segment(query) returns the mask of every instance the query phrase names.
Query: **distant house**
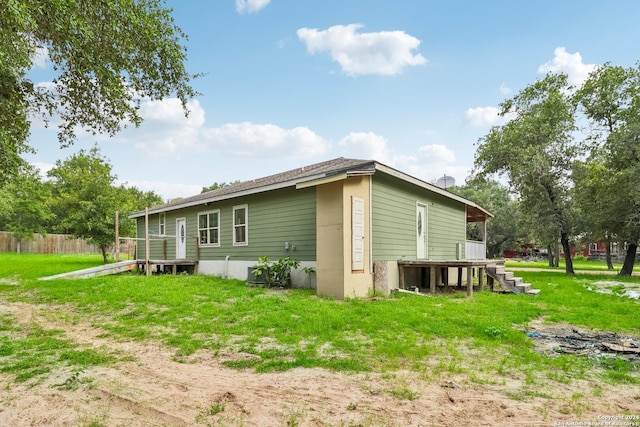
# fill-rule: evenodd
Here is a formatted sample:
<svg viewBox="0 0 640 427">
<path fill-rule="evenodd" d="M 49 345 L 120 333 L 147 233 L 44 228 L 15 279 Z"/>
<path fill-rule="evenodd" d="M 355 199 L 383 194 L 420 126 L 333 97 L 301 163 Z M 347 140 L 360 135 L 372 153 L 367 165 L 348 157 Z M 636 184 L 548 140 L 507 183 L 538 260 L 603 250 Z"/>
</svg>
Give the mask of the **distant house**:
<svg viewBox="0 0 640 427">
<path fill-rule="evenodd" d="M 319 294 L 341 298 L 366 295 L 375 289 L 385 291 L 398 286 L 398 260 L 442 260 L 485 259 L 486 243 L 465 240 L 467 222 L 483 222 L 492 215 L 474 203 L 414 177 L 373 160 L 338 158 L 332 160 L 254 180 L 243 182 L 186 198 L 131 215 L 137 222 L 138 243 L 137 259 L 146 259 L 145 216 L 150 234 L 149 257 L 158 265 L 163 260 L 196 260 L 198 273 L 241 279 L 247 279 L 248 272 L 262 255 L 275 259 L 288 256 L 302 261 L 300 269 L 293 274 L 294 286 L 314 286 Z M 302 267 L 314 267 L 316 272 L 311 278 L 302 272 Z"/>
</svg>

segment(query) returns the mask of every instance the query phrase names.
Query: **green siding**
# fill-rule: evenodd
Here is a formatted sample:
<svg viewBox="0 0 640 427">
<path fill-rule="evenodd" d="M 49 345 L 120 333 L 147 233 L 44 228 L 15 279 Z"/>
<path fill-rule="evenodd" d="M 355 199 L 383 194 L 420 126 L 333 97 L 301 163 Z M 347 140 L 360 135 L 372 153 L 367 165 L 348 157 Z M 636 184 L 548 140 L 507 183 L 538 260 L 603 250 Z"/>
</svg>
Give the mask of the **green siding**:
<svg viewBox="0 0 640 427">
<path fill-rule="evenodd" d="M 197 259 L 198 214 L 218 209 L 220 210 L 220 247 L 200 246 L 200 260 L 222 260 L 229 256 L 234 260 L 254 260 L 261 256 L 267 256 L 272 259 L 288 256 L 304 261 L 314 261 L 316 256 L 316 227 L 315 188 L 298 190 L 291 188 L 286 188 L 215 203 L 166 212 L 167 235 L 175 236 L 176 218 L 186 218 L 188 239 L 187 252 L 187 259 Z M 233 246 L 233 206 L 248 205 L 248 246 Z M 175 238 L 171 237 L 167 239 L 167 257 L 171 259 L 175 258 Z M 162 241 L 151 246 L 151 258 L 162 258 Z M 144 237 L 144 218 L 138 218 L 138 237 Z M 158 214 L 150 216 L 150 228 L 157 230 Z M 138 241 L 138 258 L 144 258 L 144 241 Z M 289 242 L 295 249 L 285 251 L 285 242 Z"/>
<path fill-rule="evenodd" d="M 416 214 L 416 203 L 421 202 L 427 206 L 428 258 L 434 260 L 456 260 L 456 244 L 461 242 L 463 255 L 466 232 L 466 209 L 464 204 L 388 175 L 378 172 L 373 176 L 372 197 L 372 227 L 373 261 L 402 259 L 415 260 L 417 255 L 416 230 L 415 218 Z"/>
</svg>

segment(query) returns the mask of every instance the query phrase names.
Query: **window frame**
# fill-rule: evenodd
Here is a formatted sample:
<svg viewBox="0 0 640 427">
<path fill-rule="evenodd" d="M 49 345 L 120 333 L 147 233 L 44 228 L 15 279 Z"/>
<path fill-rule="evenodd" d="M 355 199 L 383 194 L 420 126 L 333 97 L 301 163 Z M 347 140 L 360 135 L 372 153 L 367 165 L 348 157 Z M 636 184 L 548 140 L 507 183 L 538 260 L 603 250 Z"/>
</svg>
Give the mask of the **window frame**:
<svg viewBox="0 0 640 427">
<path fill-rule="evenodd" d="M 161 237 L 166 235 L 166 214 L 165 212 L 160 212 L 162 213 L 159 213 L 158 233 Z"/>
<path fill-rule="evenodd" d="M 197 217 L 198 239 L 198 245 L 202 247 L 220 247 L 221 237 L 221 216 L 220 209 L 215 209 L 207 211 L 198 212 Z M 209 215 L 216 214 L 217 216 L 217 227 L 211 227 L 209 221 Z M 207 227 L 201 229 L 200 216 L 205 215 L 207 219 Z M 207 230 L 207 243 L 201 243 L 201 230 Z M 217 230 L 217 243 L 211 243 L 211 230 Z"/>
<path fill-rule="evenodd" d="M 248 208 L 248 204 L 239 205 L 233 206 L 232 213 L 232 232 L 233 246 L 248 246 L 249 240 L 249 230 L 248 232 L 249 225 Z M 240 210 L 244 208 L 244 224 L 236 224 L 236 211 Z M 241 227 L 244 226 L 244 241 L 240 242 L 236 240 L 237 235 L 236 232 L 237 227 Z"/>
</svg>

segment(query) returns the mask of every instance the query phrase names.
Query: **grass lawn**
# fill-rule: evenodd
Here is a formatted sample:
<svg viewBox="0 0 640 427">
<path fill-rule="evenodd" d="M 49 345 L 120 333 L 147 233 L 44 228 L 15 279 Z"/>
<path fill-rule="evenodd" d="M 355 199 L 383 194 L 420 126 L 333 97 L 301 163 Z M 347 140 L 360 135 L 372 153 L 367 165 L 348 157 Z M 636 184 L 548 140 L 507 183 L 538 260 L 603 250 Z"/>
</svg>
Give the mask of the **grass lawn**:
<svg viewBox="0 0 640 427">
<path fill-rule="evenodd" d="M 524 268 L 533 268 L 552 269 L 562 271 L 564 271 L 566 267 L 564 259 L 562 257 L 559 262 L 559 267 L 549 267 L 549 264 L 547 260 L 528 261 L 524 261 L 516 259 L 507 260 L 505 263 L 505 267 Z M 607 271 L 608 269 L 605 261 L 589 261 L 581 259 L 574 259 L 573 262 L 574 271 Z M 622 263 L 613 263 L 614 271 L 619 271 L 622 267 Z"/>
<path fill-rule="evenodd" d="M 365 371 L 386 372 L 404 369 L 419 372 L 424 379 L 436 379 L 445 374 L 462 374 L 479 384 L 503 383 L 509 377 L 521 378 L 535 388 L 542 381 L 568 382 L 584 378 L 613 383 L 640 383 L 639 365 L 620 360 L 594 359 L 565 354 L 550 357 L 535 352 L 532 341 L 523 331 L 529 322 L 542 318 L 549 322 L 566 322 L 577 326 L 640 336 L 639 301 L 590 291 L 587 286 L 594 281 L 611 280 L 611 276 L 592 274 L 569 277 L 559 272 L 517 272 L 542 293 L 536 297 L 478 292 L 470 299 L 461 293 L 422 297 L 407 294 L 342 301 L 319 297 L 309 290 L 271 290 L 246 286 L 243 282 L 206 276 L 161 276 L 147 277 L 133 274 L 74 280 L 37 281 L 38 277 L 100 264 L 100 256 L 45 256 L 0 254 L 0 301 L 17 301 L 51 306 L 50 317 L 62 317 L 69 322 L 90 321 L 114 340 L 155 340 L 175 349 L 175 359 L 186 361 L 197 350 L 244 353 L 252 356 L 226 362 L 230 367 L 255 369 L 259 372 L 285 370 L 297 367 L 321 367 L 339 371 Z M 62 331 L 39 337 L 37 325 L 27 331 L 16 327 L 8 315 L 0 316 L 0 368 L 22 380 L 37 377 L 48 363 L 65 363 L 79 369 L 89 364 L 112 363 L 119 356 L 105 352 L 75 354 L 73 343 L 65 340 Z M 640 283 L 640 277 L 615 279 Z M 61 305 L 74 308 L 67 310 L 55 309 Z"/>
</svg>

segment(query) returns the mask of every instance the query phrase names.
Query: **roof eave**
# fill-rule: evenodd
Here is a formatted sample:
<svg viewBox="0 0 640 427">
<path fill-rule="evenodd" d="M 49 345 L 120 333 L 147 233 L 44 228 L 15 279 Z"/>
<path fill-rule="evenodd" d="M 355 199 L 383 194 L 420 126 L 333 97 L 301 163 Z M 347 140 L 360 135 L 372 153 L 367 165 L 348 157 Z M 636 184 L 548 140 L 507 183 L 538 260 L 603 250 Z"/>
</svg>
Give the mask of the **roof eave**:
<svg viewBox="0 0 640 427">
<path fill-rule="evenodd" d="M 479 210 L 485 213 L 489 217 L 494 217 L 491 213 L 482 208 L 475 203 L 471 201 L 440 188 L 432 184 L 426 182 L 407 174 L 378 162 L 375 163 L 375 169 L 403 180 L 438 194 L 448 198 L 452 199 Z"/>
<path fill-rule="evenodd" d="M 327 175 L 325 174 L 317 174 L 319 175 L 308 176 L 303 178 L 285 181 L 280 183 L 272 184 L 241 191 L 191 201 L 183 203 L 178 203 L 168 206 L 164 205 L 149 209 L 148 214 L 155 214 L 165 212 L 211 203 L 260 193 L 289 187 L 294 187 L 299 184 L 304 182 L 316 180 Z M 129 215 L 130 220 L 144 216 L 146 212 L 142 211 Z"/>
</svg>

